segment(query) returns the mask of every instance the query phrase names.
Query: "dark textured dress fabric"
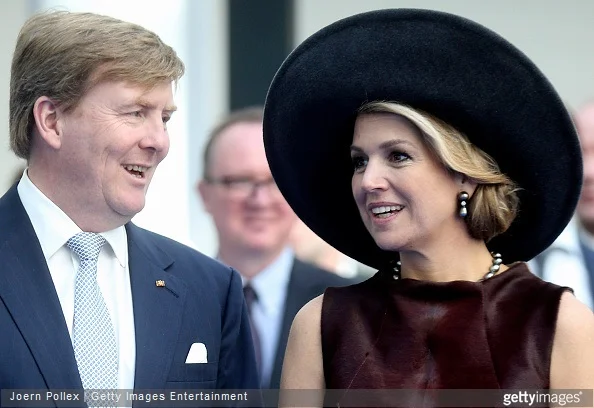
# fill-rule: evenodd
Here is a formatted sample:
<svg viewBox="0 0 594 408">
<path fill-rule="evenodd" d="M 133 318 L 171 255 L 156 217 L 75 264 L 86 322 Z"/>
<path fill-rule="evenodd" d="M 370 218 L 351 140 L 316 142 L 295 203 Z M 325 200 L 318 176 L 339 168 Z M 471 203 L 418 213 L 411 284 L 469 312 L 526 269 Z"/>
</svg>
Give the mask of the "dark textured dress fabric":
<svg viewBox="0 0 594 408">
<path fill-rule="evenodd" d="M 321 323 L 325 381 L 328 389 L 549 389 L 550 360 L 560 297 L 568 289 L 545 282 L 531 273 L 525 263 L 515 263 L 505 272 L 481 282 L 457 281 L 441 283 L 404 279 L 394 280 L 389 272 L 379 272 L 369 280 L 353 286 L 327 289 L 323 302 Z"/>
</svg>

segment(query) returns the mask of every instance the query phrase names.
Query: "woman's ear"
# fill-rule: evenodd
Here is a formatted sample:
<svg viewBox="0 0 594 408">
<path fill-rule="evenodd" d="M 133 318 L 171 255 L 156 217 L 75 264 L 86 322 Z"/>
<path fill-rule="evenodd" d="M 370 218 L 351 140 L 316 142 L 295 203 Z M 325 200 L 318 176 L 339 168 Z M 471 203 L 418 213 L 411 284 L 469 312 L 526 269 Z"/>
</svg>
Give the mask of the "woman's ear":
<svg viewBox="0 0 594 408">
<path fill-rule="evenodd" d="M 40 96 L 35 102 L 33 109 L 33 113 L 35 121 L 35 131 L 40 137 L 50 148 L 57 149 L 61 148 L 62 134 L 61 123 L 59 119 L 60 113 L 58 106 L 53 100 L 46 96 Z"/>
<path fill-rule="evenodd" d="M 470 197 L 471 199 L 477 187 L 477 183 L 470 178 L 465 175 L 461 173 L 457 173 L 457 181 L 460 187 L 460 191 L 464 191 L 468 193 Z"/>
</svg>

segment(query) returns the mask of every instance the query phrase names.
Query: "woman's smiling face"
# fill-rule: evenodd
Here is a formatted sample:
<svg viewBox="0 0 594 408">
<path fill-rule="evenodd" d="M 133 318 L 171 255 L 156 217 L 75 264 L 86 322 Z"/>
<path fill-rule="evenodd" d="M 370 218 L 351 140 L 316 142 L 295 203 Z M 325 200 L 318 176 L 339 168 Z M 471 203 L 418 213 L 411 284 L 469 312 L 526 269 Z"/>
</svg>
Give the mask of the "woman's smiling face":
<svg viewBox="0 0 594 408">
<path fill-rule="evenodd" d="M 459 230 L 463 225 L 457 215 L 457 197 L 460 191 L 460 184 L 452 173 L 445 168 L 423 141 L 421 133 L 411 122 L 399 115 L 388 113 L 368 113 L 359 115 L 355 124 L 351 154 L 353 164 L 352 191 L 364 224 L 380 248 L 391 251 L 418 250 L 439 240 L 455 228 Z"/>
</svg>

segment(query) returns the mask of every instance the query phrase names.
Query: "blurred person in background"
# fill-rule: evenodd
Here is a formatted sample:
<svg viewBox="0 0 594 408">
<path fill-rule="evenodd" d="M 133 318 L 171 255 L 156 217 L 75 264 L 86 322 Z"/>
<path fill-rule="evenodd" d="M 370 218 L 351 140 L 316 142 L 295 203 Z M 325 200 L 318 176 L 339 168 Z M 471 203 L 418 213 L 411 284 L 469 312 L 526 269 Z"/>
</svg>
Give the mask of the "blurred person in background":
<svg viewBox="0 0 594 408">
<path fill-rule="evenodd" d="M 185 68 L 175 51 L 152 32 L 140 26 L 99 14 L 59 12 L 38 13 L 27 21 L 19 33 L 13 58 L 10 85 L 10 145 L 15 154 L 28 162 L 20 180 L 0 200 L 0 386 L 4 389 L 114 389 L 257 388 L 255 357 L 239 273 L 175 241 L 135 226 L 130 220 L 144 208 L 148 187 L 159 164 L 167 155 L 170 143 L 167 124 L 176 110 L 173 90 Z"/>
<path fill-rule="evenodd" d="M 563 232 L 552 245 L 532 260 L 531 265 L 534 272 L 545 280 L 560 285 L 569 286 L 574 290 L 575 296 L 592 309 L 594 305 L 594 101 L 589 101 L 577 110 L 573 116 L 581 146 L 583 161 L 584 182 L 574 217 Z"/>
<path fill-rule="evenodd" d="M 352 282 L 334 274 L 298 260 L 290 246 L 289 238 L 296 216 L 278 190 L 270 172 L 263 144 L 262 125 L 262 107 L 249 107 L 234 112 L 220 122 L 209 135 L 203 155 L 203 178 L 196 184 L 205 208 L 212 217 L 218 233 L 218 260 L 240 272 L 244 283 L 244 291 L 252 324 L 252 331 L 260 373 L 260 380 L 263 388 L 278 388 L 283 359 L 291 323 L 298 310 L 308 301 L 322 293 L 328 286 L 342 286 Z"/>
</svg>

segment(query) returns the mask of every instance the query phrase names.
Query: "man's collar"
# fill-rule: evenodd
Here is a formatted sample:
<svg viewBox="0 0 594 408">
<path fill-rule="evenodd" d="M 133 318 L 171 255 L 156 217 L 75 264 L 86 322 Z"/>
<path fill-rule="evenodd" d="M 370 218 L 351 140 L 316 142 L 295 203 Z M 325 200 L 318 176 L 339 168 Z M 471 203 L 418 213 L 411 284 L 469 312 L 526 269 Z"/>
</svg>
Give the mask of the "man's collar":
<svg viewBox="0 0 594 408">
<path fill-rule="evenodd" d="M 73 236 L 81 231 L 74 221 L 36 187 L 28 176 L 26 169 L 17 187 L 18 194 L 25 209 L 30 219 L 41 246 L 45 258 L 49 259 Z M 121 226 L 101 234 L 108 242 L 119 262 L 123 266 L 128 264 L 128 251 L 125 227 Z"/>
</svg>

